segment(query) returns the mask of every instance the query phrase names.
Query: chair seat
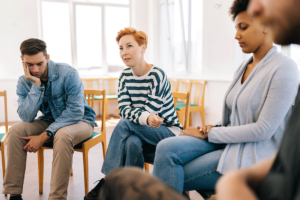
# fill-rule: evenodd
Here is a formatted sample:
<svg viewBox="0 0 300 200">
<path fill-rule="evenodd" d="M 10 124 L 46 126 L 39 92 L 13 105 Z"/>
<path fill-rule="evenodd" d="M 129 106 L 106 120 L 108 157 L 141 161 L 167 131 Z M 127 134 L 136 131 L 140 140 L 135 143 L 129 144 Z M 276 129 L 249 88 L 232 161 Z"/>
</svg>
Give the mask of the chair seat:
<svg viewBox="0 0 300 200">
<path fill-rule="evenodd" d="M 0 133 L 0 141 L 2 141 L 2 140 L 5 135 L 5 133 Z"/>
<path fill-rule="evenodd" d="M 156 152 L 148 152 L 150 153 L 145 153 L 143 154 L 144 158 L 144 162 L 149 163 L 154 163 L 155 153 Z"/>
<path fill-rule="evenodd" d="M 109 99 L 118 99 L 118 95 L 106 95 L 106 98 Z M 101 95 L 95 95 L 94 98 L 96 100 L 102 100 L 103 98 L 103 96 Z"/>
<path fill-rule="evenodd" d="M 74 149 L 82 149 L 82 144 L 87 141 L 98 135 L 99 135 L 101 134 L 97 132 L 93 132 L 93 134 L 87 139 L 83 141 L 76 145 L 75 145 Z M 44 142 L 43 147 L 53 148 L 53 142 L 47 142 L 49 143 L 45 143 Z"/>
<path fill-rule="evenodd" d="M 148 144 L 144 144 L 142 148 L 143 148 L 143 150 L 144 162 L 151 163 L 155 162 L 154 161 L 155 155 L 156 146 Z"/>
<path fill-rule="evenodd" d="M 178 112 L 181 108 L 185 108 L 186 106 L 186 104 L 179 104 L 181 105 L 176 105 L 176 109 Z M 197 104 L 190 104 L 190 107 L 196 107 L 200 105 Z"/>
</svg>

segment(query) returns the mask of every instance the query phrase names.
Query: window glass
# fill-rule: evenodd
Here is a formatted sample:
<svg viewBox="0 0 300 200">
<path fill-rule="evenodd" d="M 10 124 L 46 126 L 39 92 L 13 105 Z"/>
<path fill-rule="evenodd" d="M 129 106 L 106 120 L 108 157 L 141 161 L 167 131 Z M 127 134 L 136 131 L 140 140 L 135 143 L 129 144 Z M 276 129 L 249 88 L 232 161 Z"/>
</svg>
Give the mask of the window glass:
<svg viewBox="0 0 300 200">
<path fill-rule="evenodd" d="M 102 15 L 101 8 L 102 7 L 98 6 L 76 5 L 76 30 L 77 52 L 77 60 L 78 68 L 81 69 L 86 68 L 90 69 L 95 68 L 100 68 L 102 65 Z"/>
<path fill-rule="evenodd" d="M 160 59 L 160 68 L 164 69 L 165 72 L 171 72 L 172 70 L 171 60 L 169 39 L 168 34 L 168 28 L 167 15 L 167 11 L 166 4 L 162 4 L 160 7 L 160 53 L 159 51 Z"/>
<path fill-rule="evenodd" d="M 118 72 L 124 69 L 125 65 L 120 57 L 119 51 L 119 47 L 116 41 L 116 39 L 118 32 L 126 27 L 129 27 L 130 23 L 130 21 L 129 8 L 122 7 L 118 7 L 106 6 L 105 9 L 105 25 L 106 47 L 106 52 L 108 68 L 108 72 Z"/>
<path fill-rule="evenodd" d="M 203 51 L 202 53 L 203 39 L 203 1 L 201 0 L 192 0 L 191 3 L 191 47 L 190 51 L 191 65 L 190 63 L 192 75 L 194 73 L 200 73 L 202 68 L 202 57 Z"/>
<path fill-rule="evenodd" d="M 129 0 L 77 0 L 75 1 L 86 2 L 90 2 L 105 3 L 117 4 L 121 4 L 128 5 L 129 4 Z"/>
<path fill-rule="evenodd" d="M 180 8 L 181 8 L 179 0 L 168 0 L 169 7 L 168 8 L 169 14 L 170 30 L 171 50 L 172 57 L 175 71 L 186 71 L 185 54 L 184 47 L 183 34 L 182 36 L 184 27 L 182 27 L 181 18 Z"/>
<path fill-rule="evenodd" d="M 297 63 L 299 70 L 300 68 L 300 46 L 298 45 L 292 44 L 291 47 L 291 58 Z"/>
</svg>

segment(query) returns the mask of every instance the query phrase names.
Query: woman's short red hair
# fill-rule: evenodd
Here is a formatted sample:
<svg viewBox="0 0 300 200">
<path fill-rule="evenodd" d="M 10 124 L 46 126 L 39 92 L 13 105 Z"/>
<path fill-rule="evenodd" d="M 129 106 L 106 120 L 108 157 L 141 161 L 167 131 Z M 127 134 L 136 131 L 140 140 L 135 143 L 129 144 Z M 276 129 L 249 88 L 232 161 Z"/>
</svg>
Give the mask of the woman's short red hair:
<svg viewBox="0 0 300 200">
<path fill-rule="evenodd" d="M 129 27 L 127 28 L 123 29 L 125 30 L 120 30 L 118 33 L 117 37 L 116 38 L 117 43 L 119 43 L 119 42 L 121 38 L 122 37 L 126 35 L 133 35 L 133 36 L 135 40 L 138 44 L 140 46 L 144 44 L 145 44 L 147 48 L 148 38 L 148 36 L 142 31 L 137 31 L 136 29 Z"/>
</svg>

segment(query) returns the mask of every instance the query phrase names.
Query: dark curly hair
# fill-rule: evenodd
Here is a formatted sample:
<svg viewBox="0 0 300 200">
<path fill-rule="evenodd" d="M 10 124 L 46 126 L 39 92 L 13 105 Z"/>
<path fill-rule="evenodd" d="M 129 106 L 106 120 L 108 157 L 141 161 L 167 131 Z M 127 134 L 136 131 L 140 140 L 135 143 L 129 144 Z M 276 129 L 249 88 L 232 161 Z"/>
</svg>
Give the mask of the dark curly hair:
<svg viewBox="0 0 300 200">
<path fill-rule="evenodd" d="M 231 7 L 229 12 L 230 14 L 231 16 L 232 14 L 232 20 L 234 21 L 237 15 L 241 12 L 246 11 L 249 3 L 249 0 L 234 0 L 234 1 Z"/>
<path fill-rule="evenodd" d="M 33 38 L 31 38 L 26 40 L 21 43 L 20 49 L 22 56 L 27 55 L 35 55 L 39 53 L 39 52 L 43 52 L 44 56 L 47 56 L 47 52 L 46 47 L 47 47 L 45 42 L 39 39 Z"/>
</svg>

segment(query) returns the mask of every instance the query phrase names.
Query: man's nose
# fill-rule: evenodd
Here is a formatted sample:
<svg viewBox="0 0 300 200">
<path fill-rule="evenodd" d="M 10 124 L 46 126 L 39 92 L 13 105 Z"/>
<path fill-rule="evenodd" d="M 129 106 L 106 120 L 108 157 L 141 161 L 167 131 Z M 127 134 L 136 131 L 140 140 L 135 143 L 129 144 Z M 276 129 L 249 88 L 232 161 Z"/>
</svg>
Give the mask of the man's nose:
<svg viewBox="0 0 300 200">
<path fill-rule="evenodd" d="M 39 67 L 36 65 L 34 65 L 32 69 L 33 72 L 38 72 L 39 71 Z"/>
</svg>

